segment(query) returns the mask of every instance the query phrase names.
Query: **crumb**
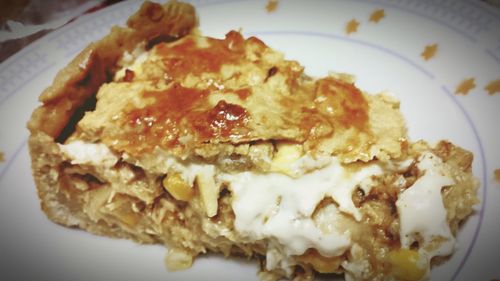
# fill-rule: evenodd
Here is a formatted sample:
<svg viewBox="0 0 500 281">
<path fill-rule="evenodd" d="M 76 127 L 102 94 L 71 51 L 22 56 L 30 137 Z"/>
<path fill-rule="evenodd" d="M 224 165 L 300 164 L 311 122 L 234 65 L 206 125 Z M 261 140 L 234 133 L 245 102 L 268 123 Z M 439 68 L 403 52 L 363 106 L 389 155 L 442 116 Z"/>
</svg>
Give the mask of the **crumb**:
<svg viewBox="0 0 500 281">
<path fill-rule="evenodd" d="M 422 57 L 427 61 L 435 56 L 437 52 L 438 46 L 437 44 L 433 44 L 431 45 L 427 45 L 424 50 L 421 54 Z"/>
<path fill-rule="evenodd" d="M 498 93 L 500 93 L 500 78 L 495 80 L 494 80 L 489 83 L 484 89 L 489 92 L 487 93 L 490 95 L 492 95 Z"/>
<path fill-rule="evenodd" d="M 370 16 L 369 21 L 376 23 L 377 23 L 384 18 L 385 18 L 385 13 L 384 9 L 379 9 L 374 11 L 373 11 L 371 15 Z"/>
<path fill-rule="evenodd" d="M 0 151 L 0 163 L 3 163 L 5 160 L 4 153 Z"/>
<path fill-rule="evenodd" d="M 266 6 L 267 13 L 268 11 L 269 13 L 273 12 L 277 9 L 278 5 L 278 0 L 269 0 Z"/>
<path fill-rule="evenodd" d="M 358 28 L 360 23 L 355 19 L 351 19 L 346 25 L 345 30 L 347 34 L 350 34 L 356 32 Z"/>
<path fill-rule="evenodd" d="M 456 94 L 466 95 L 468 94 L 470 90 L 474 89 L 476 87 L 475 83 L 475 79 L 471 77 L 471 78 L 464 79 L 457 87 L 455 91 Z"/>
<path fill-rule="evenodd" d="M 500 182 L 500 169 L 495 169 L 494 172 L 494 177 L 497 182 Z"/>
</svg>

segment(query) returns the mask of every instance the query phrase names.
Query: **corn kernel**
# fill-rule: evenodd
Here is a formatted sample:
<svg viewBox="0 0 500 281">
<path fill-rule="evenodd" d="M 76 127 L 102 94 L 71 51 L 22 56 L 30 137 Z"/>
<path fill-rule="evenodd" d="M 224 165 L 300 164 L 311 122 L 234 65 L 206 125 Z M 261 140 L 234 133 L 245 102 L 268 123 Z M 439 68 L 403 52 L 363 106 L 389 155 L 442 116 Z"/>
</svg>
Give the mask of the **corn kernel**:
<svg viewBox="0 0 500 281">
<path fill-rule="evenodd" d="M 338 273 L 340 264 L 341 264 L 342 258 L 338 256 L 332 257 L 325 257 L 320 254 L 314 250 L 309 250 L 298 258 L 303 262 L 312 266 L 317 272 L 322 273 Z"/>
<path fill-rule="evenodd" d="M 303 154 L 303 149 L 301 144 L 281 143 L 277 145 L 277 151 L 272 161 L 271 166 L 271 171 L 283 173 L 294 177 L 294 171 L 292 171 L 291 164 L 298 160 Z"/>
<path fill-rule="evenodd" d="M 406 249 L 398 249 L 400 250 L 391 251 L 388 255 L 388 260 L 392 267 L 392 273 L 398 280 L 413 281 L 421 280 L 427 272 L 427 266 L 418 252 L 414 250 Z"/>
<path fill-rule="evenodd" d="M 178 173 L 170 173 L 162 180 L 163 187 L 176 199 L 182 201 L 189 201 L 193 196 L 193 190 L 190 185 L 187 184 Z"/>
<path fill-rule="evenodd" d="M 218 210 L 218 200 L 219 190 L 215 183 L 214 178 L 213 171 L 206 171 L 199 174 L 196 179 L 200 193 L 201 198 L 205 208 L 206 213 L 208 217 L 212 217 L 216 215 Z"/>
<path fill-rule="evenodd" d="M 165 264 L 168 270 L 172 271 L 181 270 L 187 269 L 191 267 L 193 262 L 193 256 L 186 251 L 181 249 L 169 249 L 169 250 L 165 257 Z"/>
<path fill-rule="evenodd" d="M 121 221 L 129 226 L 134 226 L 140 221 L 141 217 L 139 214 L 131 212 L 132 211 L 123 211 L 116 215 L 118 216 L 118 217 Z"/>
</svg>

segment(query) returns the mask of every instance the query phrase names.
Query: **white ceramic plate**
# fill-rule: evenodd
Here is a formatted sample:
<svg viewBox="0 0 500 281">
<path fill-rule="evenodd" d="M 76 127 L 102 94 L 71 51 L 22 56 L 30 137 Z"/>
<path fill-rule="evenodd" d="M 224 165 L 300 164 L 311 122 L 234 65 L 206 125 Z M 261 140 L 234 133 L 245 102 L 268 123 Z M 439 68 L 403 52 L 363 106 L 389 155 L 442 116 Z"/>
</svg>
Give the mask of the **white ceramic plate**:
<svg viewBox="0 0 500 281">
<path fill-rule="evenodd" d="M 457 250 L 448 263 L 433 269 L 432 280 L 488 280 L 500 278 L 500 222 L 500 185 L 493 180 L 493 170 L 500 167 L 500 94 L 490 96 L 485 88 L 490 82 L 500 79 L 500 12 L 477 1 L 342 0 L 336 1 L 280 1 L 276 12 L 268 13 L 265 8 L 267 1 L 240 1 L 208 0 L 192 2 L 198 7 L 202 32 L 207 35 L 222 37 L 228 30 L 240 28 L 246 36 L 256 35 L 291 59 L 300 60 L 309 75 L 324 75 L 331 71 L 356 74 L 358 87 L 373 93 L 388 90 L 400 98 L 411 138 L 433 141 L 447 139 L 472 151 L 475 156 L 473 171 L 482 183 L 479 192 L 481 203 L 460 231 Z M 0 149 L 6 157 L 0 168 L 0 280 L 223 280 L 257 280 L 255 263 L 243 261 L 229 261 L 217 256 L 200 257 L 191 270 L 171 274 L 165 270 L 163 263 L 164 248 L 160 246 L 142 246 L 131 242 L 100 237 L 53 224 L 41 213 L 31 174 L 26 142 L 28 134 L 25 125 L 41 91 L 50 84 L 57 71 L 88 43 L 105 35 L 113 24 L 121 24 L 140 4 L 136 2 L 124 2 L 81 18 L 35 42 L 0 65 Z M 458 85 L 466 78 L 474 78 L 475 86 L 465 97 L 454 94 Z M 425 46 L 437 44 L 437 53 L 426 61 L 421 55 Z M 346 24 L 353 19 L 360 23 L 356 31 L 347 35 Z M 378 23 L 370 20 L 370 15 L 381 8 L 385 15 Z"/>
</svg>

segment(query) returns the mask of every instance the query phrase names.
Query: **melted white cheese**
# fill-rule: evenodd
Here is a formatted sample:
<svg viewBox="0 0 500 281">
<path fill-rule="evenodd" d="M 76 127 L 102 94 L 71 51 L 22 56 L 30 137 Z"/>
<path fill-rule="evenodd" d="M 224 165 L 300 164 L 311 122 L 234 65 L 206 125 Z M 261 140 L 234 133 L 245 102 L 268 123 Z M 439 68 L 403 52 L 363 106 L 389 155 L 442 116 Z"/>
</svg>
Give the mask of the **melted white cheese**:
<svg viewBox="0 0 500 281">
<path fill-rule="evenodd" d="M 442 187 L 455 184 L 453 179 L 446 175 L 442 168 L 442 160 L 437 156 L 429 152 L 421 155 L 418 161 L 417 168 L 425 174 L 417 180 L 414 184 L 402 193 L 396 203 L 400 219 L 400 234 L 402 247 L 407 248 L 420 236 L 423 240 L 424 245 L 420 245 L 420 250 L 430 257 L 448 255 L 452 253 L 454 248 L 454 238 L 451 232 L 446 219 L 446 210 L 442 198 L 441 191 Z M 433 245 L 433 241 L 437 245 Z"/>
<path fill-rule="evenodd" d="M 350 243 L 349 233 L 340 233 L 334 229 L 329 233 L 324 233 L 320 230 L 311 217 L 318 203 L 326 197 L 332 197 L 339 206 L 339 210 L 353 215 L 357 220 L 361 219 L 361 214 L 352 201 L 352 193 L 358 185 L 366 179 L 382 173 L 382 169 L 376 164 L 370 164 L 357 171 L 348 171 L 334 157 L 328 166 L 297 178 L 293 178 L 279 173 L 259 174 L 251 172 L 222 176 L 223 180 L 229 182 L 234 196 L 232 206 L 235 213 L 235 224 L 236 230 L 249 239 L 255 241 L 267 238 L 276 238 L 285 249 L 287 255 L 301 255 L 309 248 L 316 248 L 323 256 L 332 256 L 339 255 L 349 247 Z M 336 214 L 332 213 L 332 221 Z"/>
<path fill-rule="evenodd" d="M 71 164 L 88 164 L 98 166 L 110 167 L 116 164 L 118 160 L 118 158 L 115 154 L 110 151 L 108 147 L 104 144 L 97 144 L 85 142 L 79 140 L 63 145 L 59 144 L 59 147 L 65 156 L 71 159 Z"/>
<path fill-rule="evenodd" d="M 288 258 L 292 255 L 300 255 L 310 248 L 315 248 L 323 256 L 338 256 L 352 246 L 349 232 L 331 225 L 326 230 L 320 226 L 326 221 L 335 222 L 341 212 L 349 214 L 359 221 L 362 215 L 352 201 L 352 194 L 357 187 L 362 188 L 367 195 L 374 184 L 373 177 L 383 174 L 383 169 L 376 163 L 367 164 L 357 170 L 347 169 L 335 158 L 316 162 L 302 159 L 290 165 L 296 169 L 315 166 L 317 168 L 309 173 L 296 173 L 297 178 L 278 173 L 261 174 L 252 172 L 235 174 L 219 173 L 213 165 L 184 161 L 161 153 L 155 158 L 158 162 L 158 172 L 177 171 L 191 185 L 199 174 L 208 174 L 214 177 L 217 186 L 224 182 L 229 184 L 233 195 L 232 207 L 235 214 L 235 231 L 250 243 L 267 238 L 270 242 L 266 265 L 268 271 L 278 267 L 288 271 L 292 267 Z M 424 153 L 418 158 L 417 167 L 423 174 L 413 185 L 400 194 L 396 204 L 400 220 L 400 234 L 402 247 L 407 248 L 420 237 L 423 243 L 420 248 L 421 253 L 429 260 L 434 256 L 448 255 L 452 253 L 455 241 L 446 220 L 446 213 L 441 194 L 441 188 L 455 183 L 442 169 L 442 159 L 431 153 Z M 119 159 L 106 145 L 76 141 L 59 146 L 64 155 L 70 159 L 72 164 L 88 164 L 104 167 L 112 167 Z M 330 197 L 339 205 L 329 205 L 328 210 L 314 220 L 312 216 L 318 204 L 326 197 Z M 361 270 L 353 266 L 344 266 L 352 271 Z"/>
</svg>

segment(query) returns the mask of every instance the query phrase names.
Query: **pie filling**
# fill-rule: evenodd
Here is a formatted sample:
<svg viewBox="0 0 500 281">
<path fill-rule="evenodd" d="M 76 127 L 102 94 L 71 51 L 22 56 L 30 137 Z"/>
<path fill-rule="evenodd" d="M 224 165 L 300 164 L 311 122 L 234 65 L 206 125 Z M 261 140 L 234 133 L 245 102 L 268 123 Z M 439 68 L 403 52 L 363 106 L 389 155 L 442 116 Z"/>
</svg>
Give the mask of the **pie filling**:
<svg viewBox="0 0 500 281">
<path fill-rule="evenodd" d="M 335 157 L 318 159 L 305 155 L 284 165 L 278 153 L 271 163 L 279 172 L 264 173 L 248 171 L 236 173 L 226 172 L 212 164 L 183 161 L 162 152 L 156 156 L 163 162 L 164 175 L 149 174 L 136 161 L 134 170 L 121 163 L 125 157 L 114 153 L 105 145 L 76 141 L 59 146 L 71 165 L 86 172 L 87 168 L 96 170 L 93 175 L 108 191 L 103 198 L 93 192 L 91 184 L 83 189 L 89 196 L 85 212 L 96 219 L 119 224 L 133 231 L 163 235 L 155 230 L 164 228 L 162 218 L 157 225 L 141 225 L 141 221 L 154 220 L 154 216 L 166 210 L 156 210 L 165 206 L 156 203 L 158 198 L 179 205 L 199 197 L 201 209 L 208 219 L 202 228 L 215 240 L 223 237 L 237 247 L 264 243 L 267 247 L 260 254 L 265 257 L 265 271 L 279 270 L 290 276 L 298 264 L 311 264 L 319 272 L 339 272 L 334 263 L 325 269 L 321 262 L 306 257 L 318 256 L 317 260 L 341 258 L 341 268 L 357 279 L 370 273 L 380 265 L 388 271 L 383 274 L 397 274 L 398 270 L 390 270 L 396 267 L 409 268 L 419 281 L 428 274 L 431 258 L 438 256 L 447 256 L 453 252 L 455 241 L 447 221 L 447 212 L 443 203 L 442 189 L 456 184 L 454 178 L 443 168 L 444 164 L 440 157 L 430 151 L 423 152 L 418 157 L 405 159 L 392 165 L 376 160 L 365 163 L 343 164 Z M 382 243 L 379 250 L 386 248 L 385 258 L 374 264 L 361 266 L 362 261 L 351 261 L 345 257 L 356 253 L 350 253 L 365 242 L 366 230 L 387 232 L 389 237 L 376 243 Z M 369 201 L 380 203 L 377 199 L 368 199 L 384 189 L 387 184 L 397 191 L 397 197 L 386 206 L 391 211 L 371 209 Z M 135 181 L 139 169 L 145 178 L 157 178 L 157 189 L 165 190 L 170 196 L 160 191 L 157 197 L 151 196 L 155 188 Z M 229 219 L 231 223 L 227 225 L 214 223 L 220 209 L 228 206 L 232 211 L 225 220 Z M 366 225 L 366 220 L 392 220 L 386 227 L 375 224 Z M 133 197 L 129 202 L 116 201 L 116 197 L 122 194 Z M 222 190 L 228 193 L 229 200 L 220 201 Z M 123 182 L 128 182 L 133 190 L 123 190 Z M 294 149 L 293 145 L 282 149 L 289 151 Z M 131 203 L 128 210 L 122 206 Z M 370 218 L 380 215 L 384 218 Z M 291 176 L 289 170 L 295 170 Z"/>
<path fill-rule="evenodd" d="M 197 255 L 210 251 L 255 257 L 263 260 L 261 279 L 276 280 L 282 277 L 307 279 L 313 273 L 346 273 L 346 279 L 359 280 L 401 279 L 421 280 L 427 277 L 433 261 L 453 253 L 458 224 L 470 214 L 472 205 L 476 203 L 475 190 L 478 184 L 471 173 L 471 153 L 443 141 L 432 147 L 423 142 L 408 143 L 397 100 L 387 94 L 373 96 L 365 94 L 355 87 L 351 77 L 341 74 L 315 79 L 305 76 L 302 67 L 293 61 L 288 61 L 256 38 L 245 39 L 233 30 L 223 40 L 190 35 L 173 42 L 159 43 L 146 52 L 144 43 L 122 57 L 113 81 L 100 87 L 95 110 L 86 113 L 66 142 L 58 145 L 63 160 L 59 168 L 62 198 L 72 209 L 81 209 L 89 221 L 79 226 L 100 234 L 99 226 L 122 230 L 122 235 L 142 242 L 163 243 L 169 247 L 167 265 L 172 269 L 188 268 Z"/>
</svg>

